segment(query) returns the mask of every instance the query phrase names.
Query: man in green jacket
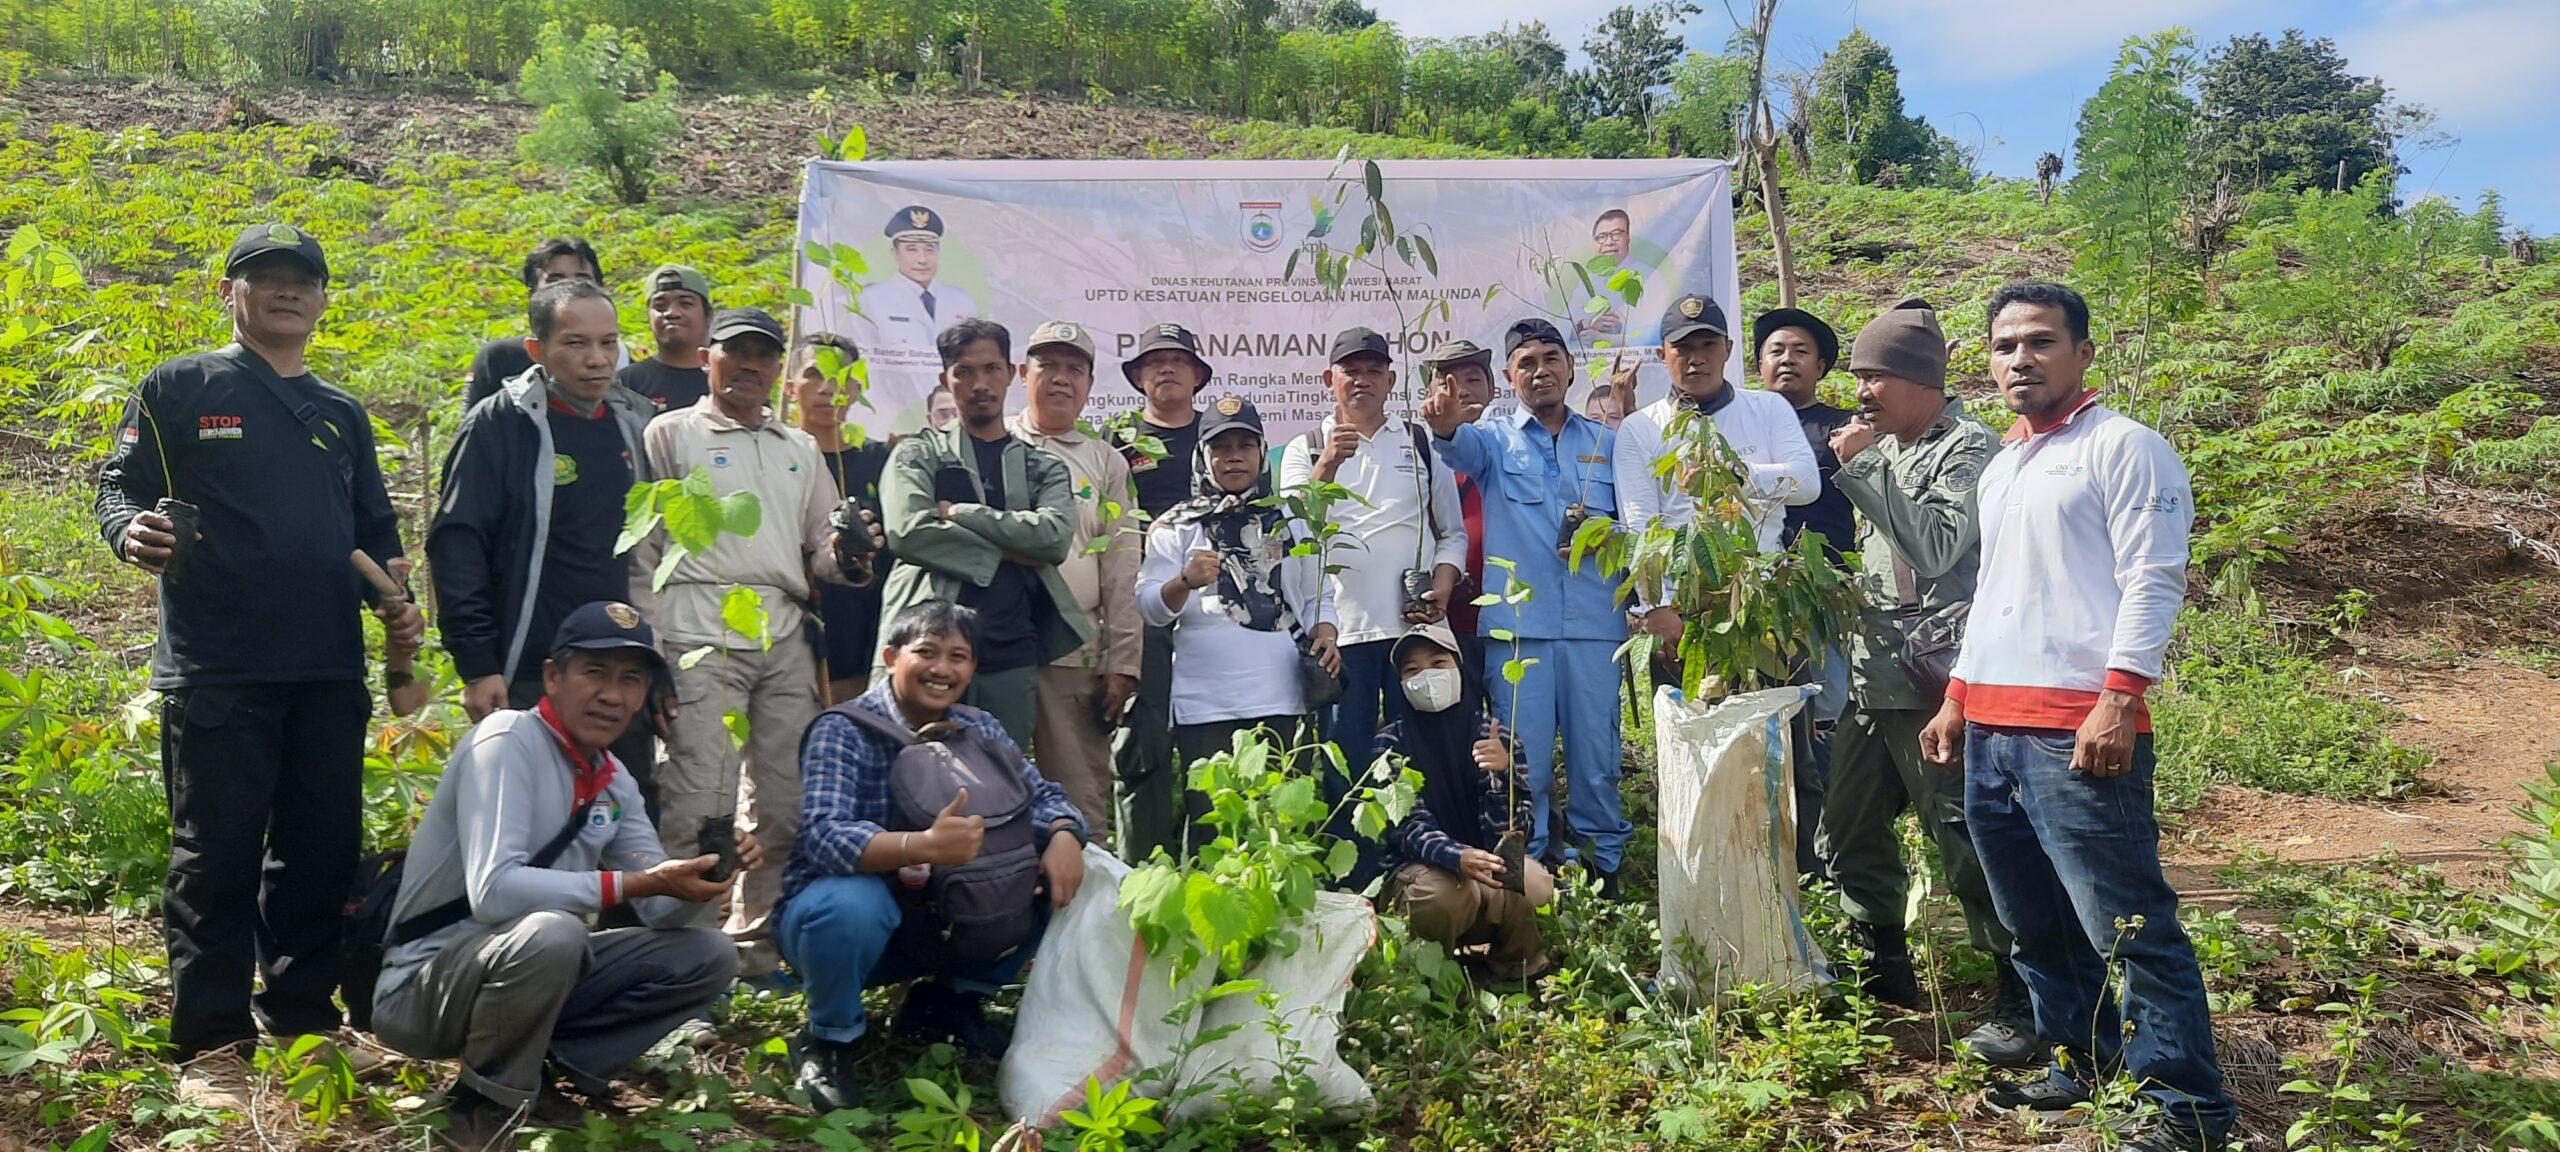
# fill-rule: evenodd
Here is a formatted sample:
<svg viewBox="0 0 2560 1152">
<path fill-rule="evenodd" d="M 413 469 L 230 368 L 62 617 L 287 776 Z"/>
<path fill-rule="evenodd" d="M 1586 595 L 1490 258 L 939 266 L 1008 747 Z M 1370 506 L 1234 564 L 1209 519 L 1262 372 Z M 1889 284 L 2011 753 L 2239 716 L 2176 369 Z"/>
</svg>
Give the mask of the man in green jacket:
<svg viewBox="0 0 2560 1152">
<path fill-rule="evenodd" d="M 882 477 L 880 493 L 889 546 L 897 561 L 883 594 L 882 619 L 893 619 L 908 605 L 942 598 L 979 612 L 978 669 L 965 701 L 992 714 L 1020 746 L 1032 747 L 1038 669 L 1086 645 L 1095 631 L 1057 567 L 1070 553 L 1077 523 L 1071 475 L 1064 461 L 1013 436 L 1005 423 L 1005 396 L 1014 373 L 1008 330 L 990 320 L 958 320 L 937 334 L 941 384 L 956 400 L 961 417 L 951 429 L 921 431 L 898 444 Z"/>
<path fill-rule="evenodd" d="M 1910 1009 L 1924 1006 L 1903 935 L 1909 881 L 1894 824 L 1903 809 L 1913 809 L 1941 858 L 1967 919 L 1973 944 L 1994 956 L 2000 991 L 1991 1014 L 1964 1041 L 1995 1066 L 2027 1066 L 2041 1059 L 2024 989 L 2009 961 L 2011 935 L 1999 922 L 1963 817 L 1963 780 L 1958 770 L 1922 762 L 1917 738 L 1940 704 L 1940 692 L 1915 683 L 1897 662 L 1907 623 L 1973 597 L 1979 561 L 1974 485 L 1998 446 L 1998 436 L 1944 392 L 1948 345 L 1930 306 L 1914 299 L 1884 313 L 1857 333 L 1848 365 L 1858 381 L 1859 415 L 1830 432 L 1830 444 L 1842 464 L 1832 480 L 1861 515 L 1859 579 L 1865 607 L 1851 643 L 1854 703 L 1837 728 L 1832 772 L 1820 819 L 1820 855 L 1830 861 L 1848 915 L 1872 957 L 1863 984 L 1871 995 Z"/>
</svg>

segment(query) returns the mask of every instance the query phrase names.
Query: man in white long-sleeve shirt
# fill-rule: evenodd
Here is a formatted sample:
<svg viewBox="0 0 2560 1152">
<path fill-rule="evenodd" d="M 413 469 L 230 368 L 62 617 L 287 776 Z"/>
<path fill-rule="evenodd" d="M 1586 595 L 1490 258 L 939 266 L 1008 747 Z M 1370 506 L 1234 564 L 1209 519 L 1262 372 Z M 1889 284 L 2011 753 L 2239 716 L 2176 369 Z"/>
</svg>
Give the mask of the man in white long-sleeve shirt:
<svg viewBox="0 0 2560 1152">
<path fill-rule="evenodd" d="M 607 750 L 667 672 L 650 627 L 627 603 L 597 601 L 572 612 L 559 629 L 545 671 L 545 695 L 532 709 L 495 711 L 477 724 L 455 752 L 411 843 L 375 996 L 374 1030 L 387 1044 L 414 1057 L 460 1061 L 459 1082 L 449 1095 L 447 1139 L 462 1148 L 510 1147 L 509 1132 L 525 1119 L 575 1128 L 585 1112 L 546 1082 L 546 1059 L 583 1095 L 606 1095 L 611 1076 L 729 987 L 738 963 L 736 950 L 715 926 L 719 901 L 731 886 L 702 876 L 719 858 L 669 859 L 643 809 L 637 785 Z M 647 926 L 590 933 L 581 918 L 627 902 Z M 739 865 L 758 868 L 762 853 L 750 834 L 739 843 Z"/>
<path fill-rule="evenodd" d="M 1673 385 L 1671 394 L 1628 416 L 1619 427 L 1613 465 L 1620 508 L 1619 522 L 1634 531 L 1658 521 L 1674 528 L 1688 524 L 1696 514 L 1695 499 L 1655 471 L 1658 459 L 1666 453 L 1675 419 L 1683 408 L 1691 410 L 1738 455 L 1761 550 L 1780 549 L 1784 526 L 1783 506 L 1812 503 L 1821 493 L 1818 464 L 1790 403 L 1776 394 L 1737 386 L 1722 377 L 1733 343 L 1722 307 L 1702 295 L 1688 294 L 1675 299 L 1662 317 L 1662 355 Z M 1645 627 L 1669 643 L 1676 643 L 1682 622 L 1668 606 L 1637 605 L 1645 612 Z M 1618 369 L 1623 389 L 1632 395 L 1634 366 Z"/>
<path fill-rule="evenodd" d="M 2126 1072 L 2161 1110 L 2156 1123 L 2127 1147 L 2143 1152 L 2222 1147 L 2235 1119 L 2215 1056 L 2206 988 L 2158 855 L 2152 735 L 2143 696 L 2159 674 L 2184 594 L 2193 504 L 2187 470 L 2163 436 L 2101 404 L 2083 381 L 2094 356 L 2085 301 L 2064 285 L 2024 281 L 2000 288 L 1989 305 L 1990 368 L 2005 402 L 2019 417 L 1977 482 L 1981 564 L 1966 634 L 1943 705 L 1920 739 L 1925 758 L 1964 765 L 1964 814 L 2000 920 L 2016 934 L 2011 957 L 2029 988 L 2040 1045 L 2058 1057 L 2045 1075 L 1987 1089 L 1991 1107 L 2061 1113 L 2088 1099 L 2098 1081 Z M 2114 962 L 2123 965 L 2123 1006 L 2110 994 Z"/>
<path fill-rule="evenodd" d="M 1338 625 L 1345 691 L 1321 724 L 1323 738 L 1335 744 L 1358 771 L 1383 725 L 1404 715 L 1405 702 L 1389 651 L 1412 624 L 1442 621 L 1466 559 L 1468 541 L 1453 469 L 1435 458 L 1426 429 L 1416 422 L 1389 418 L 1385 405 L 1395 379 L 1386 338 L 1368 327 L 1355 327 L 1336 335 L 1324 376 L 1337 405 L 1315 430 L 1288 443 L 1279 462 L 1279 488 L 1285 493 L 1313 481 L 1340 484 L 1354 497 L 1333 503 L 1327 515 L 1342 531 L 1327 566 L 1340 569 L 1325 578 Z M 1341 811 L 1337 835 L 1351 834 L 1349 811 L 1339 803 L 1350 781 L 1329 772 L 1324 779 L 1328 802 Z M 1354 889 L 1363 886 L 1376 860 L 1375 844 L 1362 841 L 1362 863 L 1345 882 Z M 1429 582 L 1416 598 L 1407 580 Z"/>
</svg>

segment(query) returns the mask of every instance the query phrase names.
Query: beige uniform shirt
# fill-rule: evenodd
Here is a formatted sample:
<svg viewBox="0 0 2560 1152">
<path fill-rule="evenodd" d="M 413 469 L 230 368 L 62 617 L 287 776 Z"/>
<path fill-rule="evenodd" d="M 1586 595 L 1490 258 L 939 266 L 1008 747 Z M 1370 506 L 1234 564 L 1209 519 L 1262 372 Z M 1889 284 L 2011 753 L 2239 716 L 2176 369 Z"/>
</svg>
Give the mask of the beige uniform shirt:
<svg viewBox="0 0 2560 1152">
<path fill-rule="evenodd" d="M 772 644 L 800 642 L 812 576 L 834 580 L 840 571 L 828 543 L 832 531 L 826 519 L 837 499 L 817 443 L 806 432 L 774 419 L 769 409 L 761 425 L 750 428 L 722 414 L 709 396 L 692 407 L 660 414 L 647 428 L 644 445 L 654 476 L 681 479 L 702 468 L 721 497 L 748 490 L 757 496 L 762 514 L 756 532 L 747 538 L 723 533 L 711 551 L 689 555 L 677 564 L 657 598 L 657 629 L 672 653 L 708 643 L 733 648 L 757 648 L 756 638 L 731 630 L 722 620 L 722 604 L 730 586 L 745 585 L 762 593 Z M 653 573 L 668 544 L 663 525 L 642 548 L 643 572 Z"/>
<path fill-rule="evenodd" d="M 1146 544 L 1130 494 L 1130 472 L 1125 456 L 1106 440 L 1079 430 L 1053 437 L 1036 430 L 1027 409 L 1008 418 L 1008 429 L 1030 446 L 1045 450 L 1068 465 L 1078 518 L 1069 556 L 1057 569 L 1094 628 L 1095 640 L 1052 664 L 1076 667 L 1100 667 L 1103 672 L 1138 676 L 1141 656 L 1141 624 L 1135 600 L 1135 585 Z"/>
</svg>

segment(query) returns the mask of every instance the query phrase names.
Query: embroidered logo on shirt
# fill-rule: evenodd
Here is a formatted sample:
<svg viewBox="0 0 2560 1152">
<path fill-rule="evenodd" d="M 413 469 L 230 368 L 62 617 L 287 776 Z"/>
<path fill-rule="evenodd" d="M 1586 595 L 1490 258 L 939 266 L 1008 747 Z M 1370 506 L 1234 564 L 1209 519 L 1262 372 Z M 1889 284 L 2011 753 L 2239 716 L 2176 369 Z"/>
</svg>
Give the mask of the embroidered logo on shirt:
<svg viewBox="0 0 2560 1152">
<path fill-rule="evenodd" d="M 2154 498 L 2140 505 L 2142 511 L 2165 514 L 2174 514 L 2180 512 L 2184 506 L 2186 493 L 2182 489 L 2163 487 Z"/>
<path fill-rule="evenodd" d="M 556 486 L 565 486 L 576 483 L 579 475 L 576 459 L 568 454 L 555 454 L 553 481 Z"/>
<path fill-rule="evenodd" d="M 713 468 L 728 468 L 731 463 L 729 453 L 723 449 L 714 449 L 710 455 L 710 463 Z"/>
</svg>

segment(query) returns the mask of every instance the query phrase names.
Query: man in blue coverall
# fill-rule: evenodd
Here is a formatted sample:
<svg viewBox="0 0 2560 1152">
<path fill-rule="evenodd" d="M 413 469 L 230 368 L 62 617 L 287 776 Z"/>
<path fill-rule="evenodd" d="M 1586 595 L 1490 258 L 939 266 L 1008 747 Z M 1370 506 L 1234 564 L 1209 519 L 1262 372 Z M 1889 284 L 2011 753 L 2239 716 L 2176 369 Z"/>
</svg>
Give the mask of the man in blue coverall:
<svg viewBox="0 0 2560 1152">
<path fill-rule="evenodd" d="M 1482 491 L 1487 591 L 1499 597 L 1515 579 L 1535 590 L 1523 604 L 1489 604 L 1479 613 L 1479 631 L 1487 637 L 1485 676 L 1502 727 L 1520 740 L 1535 805 L 1529 853 L 1560 862 L 1565 838 L 1553 827 L 1554 747 L 1560 726 L 1566 744 L 1567 818 L 1573 834 L 1591 841 L 1591 864 L 1604 898 L 1619 899 L 1619 871 L 1631 826 L 1622 815 L 1617 648 L 1628 637 L 1617 577 L 1603 574 L 1589 556 L 1571 571 L 1560 544 L 1567 519 L 1617 514 L 1612 458 L 1615 434 L 1606 426 L 1572 410 L 1565 396 L 1574 374 L 1573 356 L 1561 332 L 1542 319 L 1513 324 L 1504 337 L 1504 372 L 1518 400 L 1517 411 L 1479 424 L 1482 406 L 1465 405 L 1448 387 L 1435 387 L 1421 409 L 1443 457 Z M 1514 657 L 1532 661 L 1515 691 L 1500 675 L 1504 662 Z M 1518 637 L 1515 644 L 1494 637 L 1498 629 Z"/>
</svg>

